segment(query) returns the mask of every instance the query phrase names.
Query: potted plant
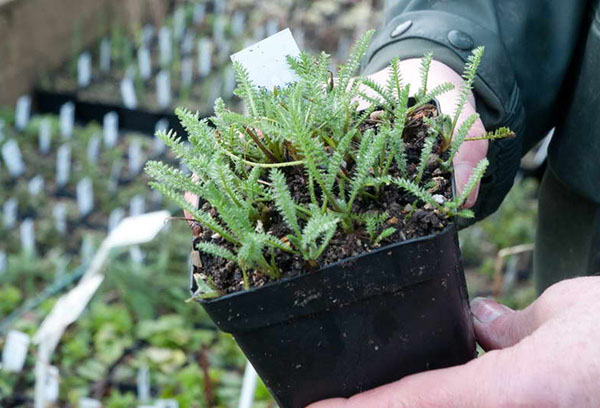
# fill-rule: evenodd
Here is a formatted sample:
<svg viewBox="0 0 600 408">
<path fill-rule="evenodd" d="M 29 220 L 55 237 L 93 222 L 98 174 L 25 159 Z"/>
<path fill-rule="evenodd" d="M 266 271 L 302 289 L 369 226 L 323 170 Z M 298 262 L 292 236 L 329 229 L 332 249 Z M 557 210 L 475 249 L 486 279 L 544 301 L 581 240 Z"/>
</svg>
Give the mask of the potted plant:
<svg viewBox="0 0 600 408">
<path fill-rule="evenodd" d="M 475 344 L 454 218 L 474 215 L 461 207 L 488 167 L 485 159 L 479 164 L 460 195 L 452 195 L 452 161 L 477 115 L 458 125 L 458 119 L 473 83 L 484 49 L 476 49 L 466 66 L 457 112 L 452 118 L 441 114 L 432 100 L 453 87 L 448 83 L 430 90 L 426 86 L 431 54 L 422 61 L 422 89 L 409 99 L 409 87 L 400 80 L 399 61 L 392 61 L 389 83 L 383 87 L 365 78 L 352 79 L 370 39 L 370 32 L 357 43 L 347 63 L 340 68 L 335 79 L 329 69 L 329 56 L 289 58 L 288 63 L 300 79 L 287 87 L 270 90 L 254 88 L 243 67 L 235 64 L 238 86 L 235 93 L 246 102 L 247 114 L 233 113 L 218 99 L 214 117 L 202 120 L 184 109 L 176 110 L 190 142 L 184 143 L 171 131 L 159 135 L 194 173 L 192 177 L 160 162 L 149 162 L 146 170 L 154 180 L 150 185 L 178 203 L 190 217 L 193 230 L 193 293 L 220 329 L 232 334 L 282 408 L 297 408 L 327 397 L 346 397 L 416 372 L 464 363 L 475 356 Z M 505 128 L 483 137 L 492 139 L 511 135 Z M 371 103 L 369 109 L 357 111 L 359 97 Z"/>
</svg>

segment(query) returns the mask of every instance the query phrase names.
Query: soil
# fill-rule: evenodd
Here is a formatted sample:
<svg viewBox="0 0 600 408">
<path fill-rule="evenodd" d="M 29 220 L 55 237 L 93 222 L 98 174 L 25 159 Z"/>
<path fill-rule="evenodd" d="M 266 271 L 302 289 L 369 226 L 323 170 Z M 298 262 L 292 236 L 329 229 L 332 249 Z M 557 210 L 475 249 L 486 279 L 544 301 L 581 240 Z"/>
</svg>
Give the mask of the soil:
<svg viewBox="0 0 600 408">
<path fill-rule="evenodd" d="M 373 246 L 364 228 L 358 229 L 349 234 L 339 229 L 318 261 L 318 265 L 311 266 L 298 256 L 282 252 L 276 254 L 277 264 L 282 272 L 284 278 L 312 272 L 324 266 L 391 244 L 436 233 L 444 229 L 452 221 L 428 204 L 424 205 L 409 194 L 394 185 L 382 187 L 379 200 L 367 199 L 357 199 L 353 208 L 356 213 L 379 212 L 386 211 L 389 216 L 386 227 L 393 226 L 397 228 L 396 233 L 380 242 L 377 246 Z M 235 263 L 219 258 L 201 254 L 202 267 L 195 267 L 195 273 L 200 278 L 207 280 L 223 294 L 231 293 L 244 290 L 241 270 Z M 410 117 L 404 134 L 409 173 L 414 174 L 417 168 L 422 147 L 427 134 L 422 118 L 437 116 L 437 109 L 431 105 L 426 105 Z M 422 179 L 424 185 L 432 181 L 436 184 L 428 192 L 444 196 L 447 201 L 452 199 L 451 173 L 440 169 L 438 162 L 440 148 L 439 144 L 434 147 L 434 152 Z M 300 203 L 310 202 L 306 178 L 293 167 L 286 175 L 292 195 Z M 289 228 L 274 210 L 266 231 L 282 238 L 291 232 Z M 209 241 L 226 247 L 230 245 L 219 237 L 215 238 L 211 231 L 201 229 L 196 225 L 194 247 L 196 242 Z M 249 275 L 251 287 L 259 287 L 269 282 L 269 277 L 255 271 Z M 376 128 L 379 122 L 375 119 L 366 122 L 363 131 L 369 128 Z M 214 209 L 207 203 L 201 208 L 214 214 Z M 400 176 L 398 169 L 393 167 L 389 173 L 393 176 Z"/>
</svg>

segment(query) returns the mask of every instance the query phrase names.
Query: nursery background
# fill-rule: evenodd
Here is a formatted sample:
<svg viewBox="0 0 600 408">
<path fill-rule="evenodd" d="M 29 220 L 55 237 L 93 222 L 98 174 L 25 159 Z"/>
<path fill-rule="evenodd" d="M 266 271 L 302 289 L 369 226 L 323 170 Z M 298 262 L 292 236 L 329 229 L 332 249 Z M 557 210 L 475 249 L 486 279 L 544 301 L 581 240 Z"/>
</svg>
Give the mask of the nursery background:
<svg viewBox="0 0 600 408">
<path fill-rule="evenodd" d="M 214 100 L 220 96 L 236 107 L 234 73 L 228 56 L 289 26 L 301 50 L 328 52 L 336 63 L 345 59 L 353 41 L 364 31 L 378 26 L 383 0 L 303 1 L 198 0 L 194 1 L 139 0 L 0 0 L 0 346 L 3 350 L 0 371 L 0 407 L 29 407 L 41 394 L 47 407 L 237 407 L 246 363 L 230 335 L 217 332 L 199 305 L 185 300 L 189 297 L 190 230 L 176 208 L 150 189 L 142 169 L 148 159 L 174 160 L 153 132 L 171 127 L 183 133 L 173 114 L 174 107 L 183 106 L 204 116 L 211 115 Z M 535 293 L 530 282 L 532 245 L 534 238 L 538 178 L 544 166 L 546 142 L 525 158 L 515 186 L 496 215 L 461 232 L 460 239 L 471 296 L 495 296 L 518 308 L 533 300 Z M 61 296 L 72 292 L 99 258 L 104 240 L 126 216 L 167 210 L 173 217 L 150 242 L 135 242 L 112 249 L 102 268 L 103 280 L 87 304 L 82 295 L 74 299 L 82 306 L 50 354 L 49 363 L 40 367 L 40 348 L 35 335 Z M 267 391 L 260 383 L 253 397 L 253 407 L 275 407 Z"/>
</svg>

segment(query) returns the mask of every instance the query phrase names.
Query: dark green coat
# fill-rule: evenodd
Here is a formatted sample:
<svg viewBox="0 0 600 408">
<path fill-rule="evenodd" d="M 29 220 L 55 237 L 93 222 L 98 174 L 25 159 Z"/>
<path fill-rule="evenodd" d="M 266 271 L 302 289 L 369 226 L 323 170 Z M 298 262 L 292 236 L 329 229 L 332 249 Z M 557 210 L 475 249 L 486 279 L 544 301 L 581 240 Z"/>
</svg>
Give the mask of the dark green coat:
<svg viewBox="0 0 600 408">
<path fill-rule="evenodd" d="M 517 139 L 492 142 L 488 156 L 492 164 L 482 185 L 477 211 L 479 218 L 495 211 L 510 188 L 521 157 L 554 126 L 558 127 L 549 152 L 549 164 L 555 175 L 575 192 L 600 205 L 600 13 L 597 8 L 599 0 L 388 0 L 385 12 L 385 23 L 375 36 L 365 62 L 364 73 L 369 74 L 384 68 L 395 56 L 402 58 L 421 57 L 426 51 L 434 51 L 434 58 L 461 72 L 465 61 L 474 46 L 484 45 L 486 50 L 476 86 L 478 109 L 488 130 L 507 125 L 519 135 Z"/>
</svg>

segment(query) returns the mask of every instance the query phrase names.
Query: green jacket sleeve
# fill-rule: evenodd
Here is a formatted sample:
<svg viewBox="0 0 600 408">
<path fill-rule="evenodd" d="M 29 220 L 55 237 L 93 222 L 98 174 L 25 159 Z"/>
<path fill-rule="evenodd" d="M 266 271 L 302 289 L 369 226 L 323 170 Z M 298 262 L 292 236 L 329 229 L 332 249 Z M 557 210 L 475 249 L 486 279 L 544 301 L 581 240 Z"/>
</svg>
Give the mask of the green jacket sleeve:
<svg viewBox="0 0 600 408">
<path fill-rule="evenodd" d="M 496 141 L 490 144 L 488 155 L 490 166 L 482 182 L 478 202 L 474 208 L 478 219 L 483 218 L 496 210 L 511 187 L 523 153 L 533 146 L 553 125 L 551 118 L 579 38 L 585 10 L 589 2 L 556 0 L 533 2 L 518 0 L 391 0 L 386 2 L 385 23 L 376 33 L 364 62 L 363 74 L 370 74 L 382 69 L 395 57 L 402 59 L 422 57 L 425 52 L 432 51 L 435 59 L 444 63 L 458 72 L 462 72 L 464 64 L 474 47 L 483 45 L 486 49 L 475 86 L 478 110 L 487 129 L 492 130 L 502 126 L 508 126 L 519 135 L 514 139 Z"/>
</svg>

